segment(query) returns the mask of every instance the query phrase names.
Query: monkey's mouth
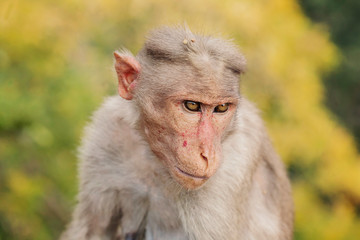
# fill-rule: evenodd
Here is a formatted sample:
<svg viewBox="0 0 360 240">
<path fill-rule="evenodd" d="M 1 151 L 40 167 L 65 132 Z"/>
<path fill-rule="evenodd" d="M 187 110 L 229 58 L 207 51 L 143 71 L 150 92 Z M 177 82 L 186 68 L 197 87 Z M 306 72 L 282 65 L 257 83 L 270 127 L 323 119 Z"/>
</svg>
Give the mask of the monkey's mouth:
<svg viewBox="0 0 360 240">
<path fill-rule="evenodd" d="M 179 172 L 184 175 L 188 177 L 194 178 L 197 179 L 206 180 L 210 177 L 204 176 L 199 176 L 191 174 L 180 169 L 181 168 L 176 167 L 176 168 L 178 171 Z"/>
</svg>

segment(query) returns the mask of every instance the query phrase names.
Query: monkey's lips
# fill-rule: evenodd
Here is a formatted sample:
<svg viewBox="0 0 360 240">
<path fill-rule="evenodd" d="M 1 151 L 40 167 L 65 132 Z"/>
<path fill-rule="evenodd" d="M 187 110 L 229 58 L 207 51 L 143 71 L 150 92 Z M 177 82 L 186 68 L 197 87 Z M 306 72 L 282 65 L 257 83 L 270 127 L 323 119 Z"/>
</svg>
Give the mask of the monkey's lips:
<svg viewBox="0 0 360 240">
<path fill-rule="evenodd" d="M 210 177 L 204 176 L 198 176 L 187 172 L 177 167 L 176 166 L 177 171 L 183 175 L 196 179 L 202 180 L 206 180 Z"/>
</svg>

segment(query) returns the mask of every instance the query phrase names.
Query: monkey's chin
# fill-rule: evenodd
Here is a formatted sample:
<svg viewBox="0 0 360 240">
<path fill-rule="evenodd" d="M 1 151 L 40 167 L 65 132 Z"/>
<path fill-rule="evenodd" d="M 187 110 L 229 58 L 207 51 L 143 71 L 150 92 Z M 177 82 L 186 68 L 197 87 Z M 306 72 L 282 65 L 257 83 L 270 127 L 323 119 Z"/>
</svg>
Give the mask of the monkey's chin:
<svg viewBox="0 0 360 240">
<path fill-rule="evenodd" d="M 209 177 L 205 176 L 197 176 L 184 171 L 177 167 L 174 167 L 175 171 L 173 171 L 174 177 L 178 183 L 188 190 L 194 190 L 199 188 L 207 181 Z"/>
</svg>

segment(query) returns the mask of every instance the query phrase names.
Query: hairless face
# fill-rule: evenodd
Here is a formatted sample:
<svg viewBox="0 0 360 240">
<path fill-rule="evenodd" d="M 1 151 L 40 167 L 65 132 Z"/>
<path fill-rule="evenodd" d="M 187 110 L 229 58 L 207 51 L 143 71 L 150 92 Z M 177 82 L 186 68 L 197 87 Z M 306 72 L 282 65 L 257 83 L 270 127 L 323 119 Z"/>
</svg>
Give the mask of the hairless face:
<svg viewBox="0 0 360 240">
<path fill-rule="evenodd" d="M 203 95 L 184 92 L 175 96 L 167 98 L 163 108 L 160 110 L 154 109 L 159 112 L 157 118 L 153 119 L 150 117 L 145 119 L 145 133 L 148 139 L 152 139 L 150 146 L 154 152 L 165 164 L 174 178 L 185 188 L 192 189 L 199 187 L 216 172 L 220 164 L 221 159 L 221 141 L 226 129 L 230 123 L 237 106 L 238 100 L 236 96 L 217 99 L 208 98 L 205 93 Z"/>
</svg>

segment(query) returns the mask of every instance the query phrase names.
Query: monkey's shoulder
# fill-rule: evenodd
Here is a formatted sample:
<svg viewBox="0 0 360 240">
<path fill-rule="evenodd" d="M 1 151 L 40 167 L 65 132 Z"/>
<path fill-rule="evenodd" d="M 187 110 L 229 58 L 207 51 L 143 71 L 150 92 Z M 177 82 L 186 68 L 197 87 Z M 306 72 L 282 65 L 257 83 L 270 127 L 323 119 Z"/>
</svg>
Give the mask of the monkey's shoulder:
<svg viewBox="0 0 360 240">
<path fill-rule="evenodd" d="M 124 99 L 118 96 L 111 96 L 107 97 L 97 111 L 95 111 L 92 117 L 92 123 L 97 125 L 103 122 L 108 124 L 112 124 L 121 123 L 129 125 L 129 127 L 133 127 L 137 120 L 139 116 L 139 114 L 135 104 L 133 101 L 124 100 Z"/>
<path fill-rule="evenodd" d="M 90 168 L 104 169 L 104 171 L 121 172 L 120 176 L 131 172 L 133 167 L 135 169 L 134 165 L 140 165 L 136 161 L 142 161 L 146 158 L 147 148 L 135 126 L 137 117 L 137 112 L 132 102 L 124 100 L 119 97 L 114 96 L 106 98 L 102 105 L 93 115 L 90 122 L 85 129 L 82 142 L 79 148 L 80 170 L 84 172 L 91 170 Z"/>
</svg>

